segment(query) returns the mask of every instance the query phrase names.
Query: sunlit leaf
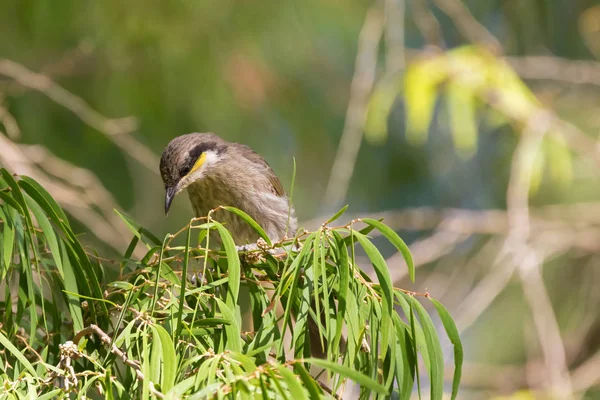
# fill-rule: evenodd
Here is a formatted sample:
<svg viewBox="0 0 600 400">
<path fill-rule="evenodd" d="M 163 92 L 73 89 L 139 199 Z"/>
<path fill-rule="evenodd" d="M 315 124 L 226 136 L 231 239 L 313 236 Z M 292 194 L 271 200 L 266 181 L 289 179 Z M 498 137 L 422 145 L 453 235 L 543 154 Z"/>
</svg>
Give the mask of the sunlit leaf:
<svg viewBox="0 0 600 400">
<path fill-rule="evenodd" d="M 477 139 L 476 100 L 475 93 L 468 87 L 459 83 L 449 83 L 445 88 L 447 109 L 455 147 L 458 153 L 465 158 L 470 158 L 476 150 L 477 146 Z"/>
<path fill-rule="evenodd" d="M 454 360 L 455 368 L 452 389 L 452 400 L 456 398 L 458 391 L 462 373 L 463 355 L 463 347 L 460 339 L 458 330 L 452 318 L 445 307 L 438 301 L 432 298 L 429 298 L 435 307 L 441 320 L 449 339 L 454 347 Z"/>
</svg>

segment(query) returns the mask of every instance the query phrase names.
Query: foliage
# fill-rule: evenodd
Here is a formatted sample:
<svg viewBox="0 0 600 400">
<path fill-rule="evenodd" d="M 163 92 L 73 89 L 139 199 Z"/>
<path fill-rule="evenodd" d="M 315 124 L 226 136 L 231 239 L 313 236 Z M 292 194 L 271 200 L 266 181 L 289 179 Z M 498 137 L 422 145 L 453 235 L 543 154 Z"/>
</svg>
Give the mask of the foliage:
<svg viewBox="0 0 600 400">
<path fill-rule="evenodd" d="M 421 145 L 427 141 L 438 98 L 442 98 L 454 144 L 455 151 L 464 158 L 471 158 L 477 150 L 479 120 L 484 120 L 488 125 L 497 127 L 508 123 L 518 132 L 531 128 L 531 124 L 544 113 L 545 109 L 535 95 L 525 84 L 507 62 L 499 58 L 483 47 L 470 45 L 444 52 L 423 55 L 412 61 L 405 73 L 390 83 L 388 78 L 381 81 L 371 97 L 365 129 L 367 139 L 380 142 L 387 137 L 387 121 L 396 97 L 402 93 L 405 99 L 407 140 L 412 144 Z M 545 131 L 554 130 L 544 138 L 540 153 L 536 158 L 532 186 L 534 190 L 540 185 L 545 165 L 548 169 L 553 182 L 569 182 L 572 178 L 572 155 L 560 130 L 549 124 Z"/>
<path fill-rule="evenodd" d="M 367 234 L 377 228 L 405 257 L 412 277 L 415 271 L 408 248 L 395 232 L 379 221 L 365 218 L 363 230 L 354 229 L 359 220 L 344 226 L 330 227 L 339 213 L 315 232 L 302 232 L 294 239 L 272 244 L 260 241 L 258 250 L 246 250 L 240 259 L 228 230 L 217 221 L 219 213 L 235 212 L 260 231 L 260 227 L 240 210 L 220 208 L 206 218 L 194 219 L 181 231 L 160 240 L 125 216 L 121 216 L 134 235 L 119 267 L 119 280 L 109 282 L 103 260 L 82 247 L 65 214 L 44 188 L 28 177 L 14 177 L 2 168 L 0 186 L 0 228 L 2 290 L 0 344 L 0 372 L 3 382 L 0 398 L 65 398 L 71 395 L 113 398 L 198 398 L 215 397 L 314 398 L 336 395 L 348 379 L 360 385 L 361 398 L 389 396 L 393 391 L 402 399 L 409 398 L 419 378 L 418 353 L 430 378 L 431 399 L 442 399 L 444 362 L 439 338 L 430 316 L 414 294 L 392 286 L 386 262 Z M 455 324 L 441 303 L 431 299 L 455 348 L 455 376 L 451 397 L 455 398 L 461 373 L 462 349 Z M 354 244 L 359 243 L 376 270 L 378 282 L 374 282 L 357 266 Z M 243 295 L 248 295 L 254 332 L 243 331 Z M 141 260 L 132 259 L 133 249 L 141 243 L 148 251 Z M 216 234 L 222 239 L 222 251 L 209 250 Z M 325 350 L 323 358 L 310 357 L 317 350 Z M 183 245 L 172 244 L 180 236 L 186 238 Z M 194 271 L 192 283 L 184 279 Z"/>
</svg>

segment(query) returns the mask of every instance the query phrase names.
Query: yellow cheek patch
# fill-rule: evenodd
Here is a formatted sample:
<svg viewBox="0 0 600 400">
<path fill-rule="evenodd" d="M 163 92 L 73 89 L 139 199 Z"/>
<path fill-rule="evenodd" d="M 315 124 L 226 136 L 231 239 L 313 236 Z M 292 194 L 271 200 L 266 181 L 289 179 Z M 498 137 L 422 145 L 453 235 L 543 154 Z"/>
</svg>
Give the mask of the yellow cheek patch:
<svg viewBox="0 0 600 400">
<path fill-rule="evenodd" d="M 188 175 L 192 173 L 196 170 L 200 168 L 204 163 L 206 159 L 206 153 L 203 153 L 198 159 L 188 174 Z"/>
</svg>

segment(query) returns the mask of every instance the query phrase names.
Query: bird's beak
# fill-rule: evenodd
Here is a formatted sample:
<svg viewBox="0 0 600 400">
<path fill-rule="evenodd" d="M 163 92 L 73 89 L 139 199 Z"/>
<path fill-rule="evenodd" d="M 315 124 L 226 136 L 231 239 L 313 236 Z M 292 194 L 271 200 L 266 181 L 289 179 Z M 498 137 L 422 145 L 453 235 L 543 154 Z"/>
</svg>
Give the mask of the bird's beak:
<svg viewBox="0 0 600 400">
<path fill-rule="evenodd" d="M 177 188 L 178 187 L 174 186 L 173 187 L 169 187 L 166 189 L 165 202 L 165 215 L 167 215 L 170 208 L 172 202 L 177 192 Z"/>
</svg>

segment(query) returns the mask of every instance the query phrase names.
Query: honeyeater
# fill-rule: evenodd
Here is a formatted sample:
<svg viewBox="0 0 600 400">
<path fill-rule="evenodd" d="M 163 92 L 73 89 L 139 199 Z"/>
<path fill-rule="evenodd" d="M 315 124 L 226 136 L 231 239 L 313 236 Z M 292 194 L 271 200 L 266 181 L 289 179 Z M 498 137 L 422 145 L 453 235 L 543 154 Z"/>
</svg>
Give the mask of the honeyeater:
<svg viewBox="0 0 600 400">
<path fill-rule="evenodd" d="M 204 217 L 211 210 L 221 206 L 233 206 L 247 213 L 261 226 L 272 241 L 276 241 L 288 236 L 294 237 L 297 227 L 297 219 L 279 180 L 264 158 L 245 145 L 226 141 L 213 133 L 192 133 L 173 138 L 161 155 L 160 170 L 165 186 L 165 212 L 169 212 L 174 196 L 186 188 L 196 217 Z M 255 230 L 235 214 L 225 212 L 218 215 L 219 222 L 225 223 L 235 242 L 239 246 L 256 243 L 259 237 Z M 324 342 L 319 336 L 315 322 L 309 317 L 308 326 L 312 356 L 324 357 L 326 350 L 319 344 Z M 218 242 L 220 238 L 216 234 L 215 238 Z"/>
<path fill-rule="evenodd" d="M 261 226 L 272 241 L 277 241 L 287 235 L 293 237 L 297 224 L 294 212 L 279 180 L 267 162 L 261 156 L 246 145 L 229 142 L 212 133 L 190 133 L 175 138 L 168 144 L 161 157 L 160 170 L 165 187 L 165 213 L 169 210 L 176 194 L 186 189 L 192 206 L 197 217 L 204 217 L 211 210 L 221 206 L 233 206 L 247 213 Z M 233 213 L 221 213 L 218 218 L 220 222 L 225 223 L 237 246 L 256 242 L 259 237 L 253 228 Z"/>
</svg>

